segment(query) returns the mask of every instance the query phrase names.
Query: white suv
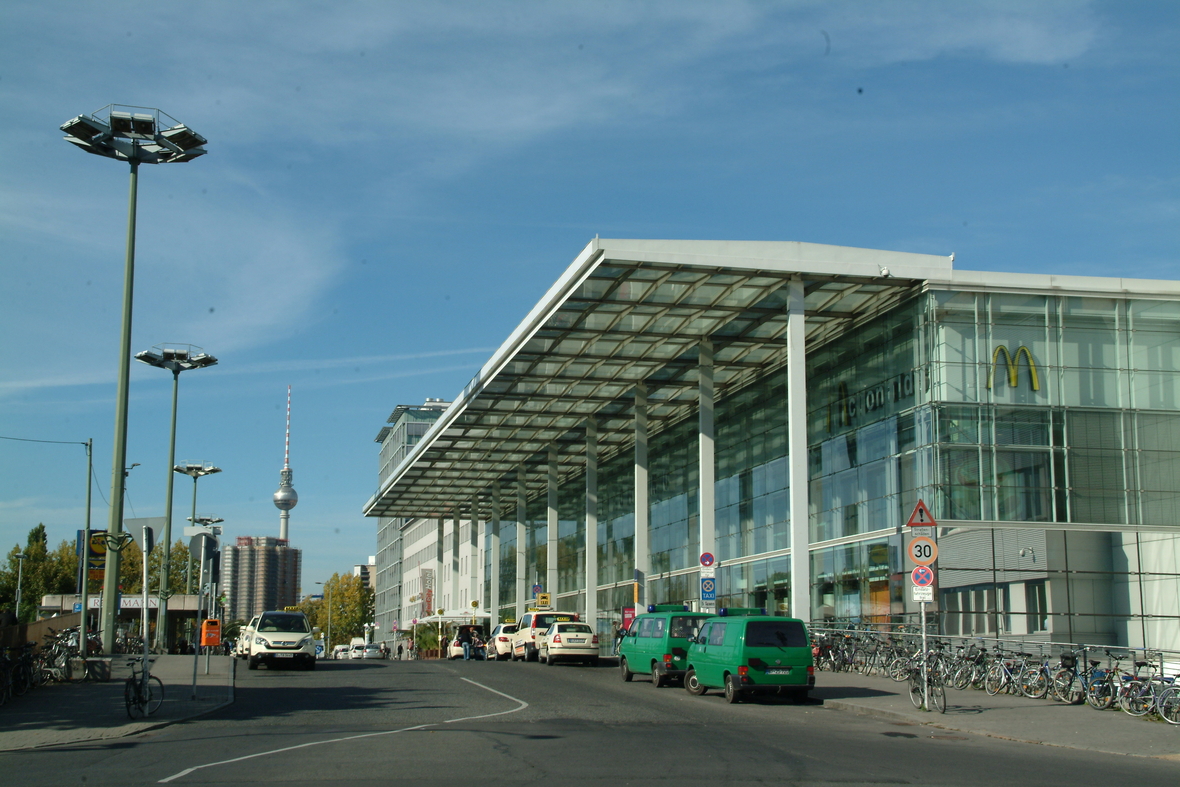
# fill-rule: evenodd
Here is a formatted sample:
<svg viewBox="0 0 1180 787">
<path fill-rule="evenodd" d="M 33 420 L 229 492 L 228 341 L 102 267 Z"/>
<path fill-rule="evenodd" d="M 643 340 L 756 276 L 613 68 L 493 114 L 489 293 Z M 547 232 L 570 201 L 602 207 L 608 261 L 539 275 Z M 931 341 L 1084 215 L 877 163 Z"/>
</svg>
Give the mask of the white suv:
<svg viewBox="0 0 1180 787">
<path fill-rule="evenodd" d="M 303 612 L 267 611 L 260 616 L 251 637 L 248 656 L 248 668 L 252 670 L 264 663 L 271 669 L 277 664 L 292 664 L 306 670 L 315 670 L 315 632 Z"/>
</svg>

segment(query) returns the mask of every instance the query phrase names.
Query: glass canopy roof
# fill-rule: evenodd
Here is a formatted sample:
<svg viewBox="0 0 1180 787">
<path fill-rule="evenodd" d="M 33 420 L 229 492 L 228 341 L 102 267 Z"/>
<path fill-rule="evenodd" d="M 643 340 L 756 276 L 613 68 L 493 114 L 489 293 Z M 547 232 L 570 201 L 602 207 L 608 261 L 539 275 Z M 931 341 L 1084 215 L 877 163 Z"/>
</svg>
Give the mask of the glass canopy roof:
<svg viewBox="0 0 1180 787">
<path fill-rule="evenodd" d="M 513 508 L 518 468 L 525 466 L 529 497 L 545 492 L 548 450 L 556 449 L 561 477 L 581 473 L 585 463 L 585 431 L 588 420 L 596 421 L 600 462 L 628 448 L 634 441 L 633 401 L 637 384 L 646 384 L 650 432 L 695 413 L 697 398 L 697 363 L 701 341 L 712 341 L 717 399 L 788 361 L 784 339 L 787 328 L 786 285 L 797 276 L 804 285 L 807 346 L 814 346 L 895 304 L 931 276 L 949 276 L 949 258 L 796 243 L 602 240 L 594 239 L 365 506 L 366 516 L 438 517 L 457 509 L 468 512 L 475 498 L 487 516 L 492 485 L 503 480 L 505 512 Z"/>
</svg>

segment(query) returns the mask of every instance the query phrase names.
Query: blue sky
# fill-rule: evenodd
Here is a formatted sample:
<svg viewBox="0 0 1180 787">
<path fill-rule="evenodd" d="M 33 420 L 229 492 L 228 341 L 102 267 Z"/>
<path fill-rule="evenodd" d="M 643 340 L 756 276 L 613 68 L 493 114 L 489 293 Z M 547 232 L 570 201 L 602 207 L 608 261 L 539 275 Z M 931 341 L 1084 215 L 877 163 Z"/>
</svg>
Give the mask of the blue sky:
<svg viewBox="0 0 1180 787">
<path fill-rule="evenodd" d="M 305 2 L 97 3 L 8 1 L 0 9 L 0 298 L 0 436 L 95 443 L 94 523 L 103 526 L 108 512 L 128 184 L 127 165 L 83 154 L 62 140 L 59 124 L 110 103 L 158 107 L 209 138 L 209 155 L 190 163 L 141 169 L 133 352 L 164 342 L 196 344 L 220 358 L 219 366 L 181 375 L 177 461 L 211 461 L 225 472 L 201 481 L 198 511 L 225 518 L 226 535 L 277 535 L 279 519 L 271 500 L 282 464 L 286 385 L 293 386 L 291 461 L 300 501 L 291 518 L 292 542 L 304 550 L 303 590 L 375 553 L 375 523 L 359 514 L 377 484 L 377 433 L 396 405 L 454 396 L 592 237 L 789 240 L 949 255 L 964 269 L 1177 279 L 1180 220 L 1180 6 L 1173 3 L 1001 2 Z M 82 447 L 0 440 L 0 545 L 6 551 L 41 521 L 54 545 L 82 526 L 86 462 Z M 134 364 L 130 391 L 128 517 L 163 514 L 171 378 L 167 372 Z M 178 476 L 174 517 L 188 515 L 192 482 Z"/>
</svg>

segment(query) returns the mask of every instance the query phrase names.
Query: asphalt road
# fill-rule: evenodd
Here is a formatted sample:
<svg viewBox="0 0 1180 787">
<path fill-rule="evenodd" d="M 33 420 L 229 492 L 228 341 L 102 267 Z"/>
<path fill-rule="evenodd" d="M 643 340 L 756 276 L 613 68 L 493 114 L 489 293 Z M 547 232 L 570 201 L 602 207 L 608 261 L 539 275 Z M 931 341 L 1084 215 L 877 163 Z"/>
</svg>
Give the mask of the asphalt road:
<svg viewBox="0 0 1180 787">
<path fill-rule="evenodd" d="M 516 663 L 343 661 L 322 663 L 315 672 L 239 670 L 235 703 L 216 713 L 132 738 L 0 754 L 0 784 L 172 785 L 386 785 L 392 783 L 514 785 L 541 782 L 552 785 L 907 784 L 930 785 L 1169 785 L 1180 782 L 1180 763 L 1025 744 L 855 716 L 813 704 L 798 705 L 779 699 L 730 706 L 716 693 L 698 699 L 675 687 L 655 689 L 642 677 L 624 684 L 615 669 Z"/>
</svg>

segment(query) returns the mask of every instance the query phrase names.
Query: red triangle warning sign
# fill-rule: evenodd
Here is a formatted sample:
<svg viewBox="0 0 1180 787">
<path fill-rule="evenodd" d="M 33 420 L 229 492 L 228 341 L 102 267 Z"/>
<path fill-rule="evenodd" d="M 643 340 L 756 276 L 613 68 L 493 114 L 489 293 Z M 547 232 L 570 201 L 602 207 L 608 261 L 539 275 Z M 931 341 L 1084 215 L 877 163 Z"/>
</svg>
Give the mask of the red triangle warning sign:
<svg viewBox="0 0 1180 787">
<path fill-rule="evenodd" d="M 919 500 L 912 513 L 907 523 L 908 527 L 936 527 L 937 523 L 934 519 L 924 501 Z"/>
</svg>

